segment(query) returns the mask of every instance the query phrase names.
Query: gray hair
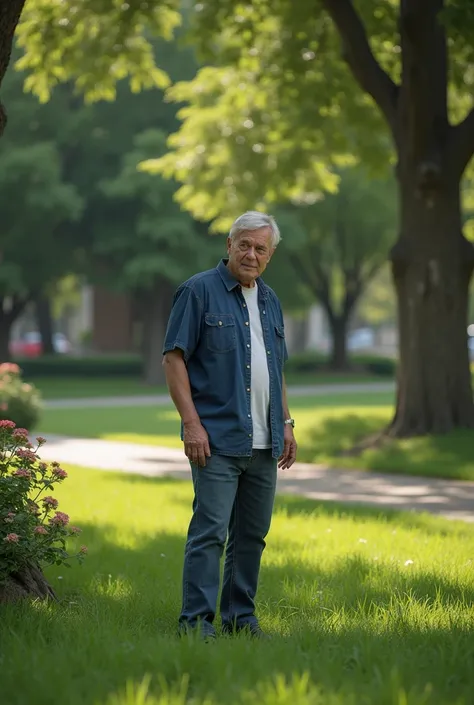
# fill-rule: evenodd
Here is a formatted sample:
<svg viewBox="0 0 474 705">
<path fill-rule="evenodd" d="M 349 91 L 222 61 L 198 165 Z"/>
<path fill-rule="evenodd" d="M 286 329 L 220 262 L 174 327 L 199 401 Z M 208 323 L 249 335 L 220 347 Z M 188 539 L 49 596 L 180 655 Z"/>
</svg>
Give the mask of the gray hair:
<svg viewBox="0 0 474 705">
<path fill-rule="evenodd" d="M 258 211 L 247 211 L 236 219 L 230 229 L 229 236 L 232 239 L 241 232 L 255 230 L 264 227 L 269 227 L 271 230 L 272 247 L 276 248 L 281 239 L 280 231 L 274 217 Z"/>
</svg>

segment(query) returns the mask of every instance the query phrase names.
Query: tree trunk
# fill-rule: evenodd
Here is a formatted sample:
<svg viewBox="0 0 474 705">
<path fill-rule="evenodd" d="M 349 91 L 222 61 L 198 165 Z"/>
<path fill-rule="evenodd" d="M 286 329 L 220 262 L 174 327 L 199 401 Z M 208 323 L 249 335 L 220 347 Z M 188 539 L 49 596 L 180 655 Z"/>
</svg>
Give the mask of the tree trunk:
<svg viewBox="0 0 474 705">
<path fill-rule="evenodd" d="M 0 307 L 0 363 L 10 361 L 10 354 L 9 347 L 11 330 L 13 322 L 10 317 L 2 312 Z"/>
<path fill-rule="evenodd" d="M 474 428 L 474 412 L 467 340 L 468 288 L 474 265 L 474 249 L 462 234 L 458 183 L 449 191 L 438 191 L 435 197 L 421 197 L 417 189 L 410 186 L 409 178 L 401 181 L 401 235 L 392 252 L 392 271 L 397 295 L 398 307 L 400 356 L 396 412 L 389 430 L 390 435 L 398 437 L 448 432 L 456 428 Z"/>
<path fill-rule="evenodd" d="M 39 294 L 35 300 L 36 318 L 39 331 L 41 336 L 42 344 L 42 354 L 47 355 L 51 355 L 55 353 L 55 350 L 53 342 L 53 325 L 51 311 L 51 306 L 49 297 L 43 294 Z"/>
<path fill-rule="evenodd" d="M 170 312 L 174 288 L 167 282 L 162 280 L 143 296 L 141 306 L 143 325 L 144 380 L 146 385 L 161 385 L 165 383 L 165 379 L 162 364 L 162 349 L 168 318 Z"/>
<path fill-rule="evenodd" d="M 13 602 L 30 597 L 38 599 L 57 599 L 55 593 L 37 566 L 29 565 L 22 570 L 15 572 L 8 576 L 4 582 L 0 582 L 0 603 Z"/>
<path fill-rule="evenodd" d="M 330 358 L 330 368 L 336 371 L 347 371 L 349 368 L 349 364 L 347 352 L 347 331 L 348 319 L 343 315 L 333 316 L 328 318 L 331 331 L 332 344 Z"/>
<path fill-rule="evenodd" d="M 11 357 L 9 349 L 11 331 L 13 324 L 24 309 L 28 302 L 28 298 L 22 298 L 15 296 L 11 297 L 12 300 L 0 296 L 0 362 L 5 361 L 9 361 Z"/>
<path fill-rule="evenodd" d="M 13 40 L 14 34 L 26 0 L 0 0 L 0 86 L 10 61 Z M 6 113 L 0 103 L 0 136 L 2 135 L 6 124 Z"/>
</svg>

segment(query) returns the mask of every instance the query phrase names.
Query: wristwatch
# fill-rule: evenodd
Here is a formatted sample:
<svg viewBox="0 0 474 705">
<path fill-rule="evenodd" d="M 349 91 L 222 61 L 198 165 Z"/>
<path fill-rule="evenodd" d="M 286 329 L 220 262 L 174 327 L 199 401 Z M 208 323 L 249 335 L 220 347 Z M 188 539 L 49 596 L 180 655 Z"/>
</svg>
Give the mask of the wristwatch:
<svg viewBox="0 0 474 705">
<path fill-rule="evenodd" d="M 289 418 L 284 421 L 285 426 L 286 425 L 291 425 L 294 429 L 295 425 L 295 422 L 293 418 Z"/>
</svg>

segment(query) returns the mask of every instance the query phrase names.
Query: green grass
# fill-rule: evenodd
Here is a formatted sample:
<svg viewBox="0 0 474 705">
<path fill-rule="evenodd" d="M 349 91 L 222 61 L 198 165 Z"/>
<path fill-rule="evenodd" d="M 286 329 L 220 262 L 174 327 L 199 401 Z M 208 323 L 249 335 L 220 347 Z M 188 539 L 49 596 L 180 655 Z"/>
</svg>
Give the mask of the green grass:
<svg viewBox="0 0 474 705">
<path fill-rule="evenodd" d="M 294 497 L 279 497 L 263 563 L 258 603 L 259 620 L 274 639 L 267 643 L 221 638 L 214 645 L 176 637 L 176 621 L 180 605 L 180 583 L 184 543 L 192 496 L 190 483 L 70 468 L 70 478 L 58 491 L 60 506 L 84 532 L 75 542 L 87 544 L 90 554 L 82 567 L 48 569 L 47 573 L 61 601 L 53 606 L 39 603 L 2 606 L 0 640 L 0 701 L 6 705 L 66 703 L 70 705 L 344 705 L 468 705 L 474 691 L 474 626 L 472 568 L 474 536 L 471 526 L 424 515 L 385 513 L 320 504 Z"/>
<path fill-rule="evenodd" d="M 357 457 L 340 456 L 340 452 L 350 448 L 358 441 L 382 428 L 389 421 L 393 408 L 393 393 L 371 393 L 365 394 L 325 395 L 291 399 L 290 408 L 296 420 L 296 434 L 299 445 L 298 460 L 305 462 L 326 463 L 333 466 L 418 475 L 474 480 L 474 432 L 462 431 L 446 435 L 397 441 L 381 447 L 367 450 Z M 122 407 L 60 410 L 52 409 L 44 411 L 40 427 L 41 432 L 83 437 L 91 437 L 173 447 L 180 447 L 178 415 L 172 406 L 159 407 Z"/>
<path fill-rule="evenodd" d="M 163 394 L 167 391 L 165 386 L 147 386 L 139 378 L 118 377 L 86 378 L 61 377 L 54 377 L 32 378 L 27 380 L 40 389 L 44 399 L 60 399 L 98 397 L 126 396 Z M 353 373 L 324 373 L 309 375 L 294 374 L 288 376 L 288 384 L 297 385 L 340 384 L 363 383 L 377 383 L 392 382 L 391 378 L 387 377 Z"/>
</svg>

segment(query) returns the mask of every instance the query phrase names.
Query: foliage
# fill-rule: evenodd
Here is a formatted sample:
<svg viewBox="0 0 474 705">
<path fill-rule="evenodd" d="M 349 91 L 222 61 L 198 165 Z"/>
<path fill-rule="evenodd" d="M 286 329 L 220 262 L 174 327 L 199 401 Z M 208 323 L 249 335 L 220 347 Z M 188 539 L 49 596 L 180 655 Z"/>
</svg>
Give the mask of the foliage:
<svg viewBox="0 0 474 705">
<path fill-rule="evenodd" d="M 38 450 L 45 440 L 37 437 L 37 445 L 34 449 L 28 438 L 28 431 L 16 426 L 11 420 L 0 420 L 0 581 L 30 564 L 44 566 L 53 564 L 69 566 L 70 555 L 66 549 L 66 539 L 79 533 L 79 528 L 69 525 L 69 516 L 58 510 L 58 501 L 50 495 L 43 496 L 46 491 L 54 491 L 55 486 L 67 477 L 67 473 L 55 462 L 48 464 L 40 461 Z M 84 545 L 74 557 L 81 559 L 87 551 Z"/>
<path fill-rule="evenodd" d="M 0 366 L 0 420 L 10 420 L 20 427 L 26 428 L 30 431 L 36 426 L 41 408 L 41 397 L 34 385 L 24 382 L 22 378 L 20 368 L 15 363 L 2 363 Z"/>
<path fill-rule="evenodd" d="M 122 164 L 115 178 L 103 182 L 102 186 L 105 197 L 110 200 L 104 211 L 104 221 L 99 224 L 95 251 L 111 266 L 121 273 L 121 286 L 133 290 L 152 289 L 156 281 L 165 280 L 175 286 L 195 272 L 216 265 L 220 252 L 224 253 L 224 244 L 208 236 L 206 228 L 198 224 L 186 213 L 182 211 L 173 199 L 175 184 L 162 178 L 155 178 L 144 172 L 137 170 L 137 165 L 150 153 L 160 154 L 165 151 L 166 136 L 162 131 L 150 129 L 135 136 L 133 149 L 123 157 Z"/>
<path fill-rule="evenodd" d="M 313 351 L 307 351 L 307 352 L 291 355 L 284 367 L 286 376 L 297 375 L 310 375 L 327 370 L 328 364 L 327 356 L 321 353 Z M 396 361 L 392 359 L 373 355 L 355 355 L 350 358 L 354 369 L 361 373 L 371 374 L 383 377 L 394 378 L 396 369 Z"/>
<path fill-rule="evenodd" d="M 198 218 L 215 219 L 215 228 L 226 227 L 233 212 L 250 207 L 267 207 L 269 203 L 290 199 L 305 203 L 314 202 L 325 190 L 333 192 L 338 185 L 332 167 L 360 159 L 376 169 L 393 159 L 390 136 L 371 97 L 360 90 L 340 52 L 340 37 L 334 23 L 324 9 L 331 3 L 312 0 L 295 6 L 286 0 L 276 3 L 267 1 L 244 5 L 225 0 L 212 0 L 200 5 L 194 16 L 193 37 L 203 57 L 214 65 L 203 67 L 192 81 L 178 83 L 168 90 L 169 99 L 187 104 L 179 112 L 183 126 L 169 140 L 170 152 L 161 159 L 147 161 L 144 167 L 175 178 L 183 184 L 178 193 L 179 202 Z M 374 13 L 371 2 L 357 3 L 375 57 L 393 80 L 399 80 L 401 73 L 397 2 L 384 0 Z M 450 63 L 450 107 L 452 120 L 463 118 L 470 105 L 470 70 L 460 58 L 471 54 L 471 30 L 460 19 L 463 11 L 449 7 L 445 17 L 453 59 Z"/>
<path fill-rule="evenodd" d="M 159 36 L 169 40 L 180 21 L 178 0 L 129 0 L 125 3 L 120 0 L 68 0 L 62 3 L 55 0 L 27 0 L 17 31 L 18 45 L 24 50 L 24 54 L 16 63 L 17 68 L 28 71 L 29 75 L 24 86 L 43 101 L 48 100 L 55 85 L 74 79 L 76 89 L 85 95 L 88 101 L 113 100 L 116 95 L 116 83 L 128 77 L 133 92 L 148 88 L 158 87 L 162 88 L 168 84 L 167 74 L 157 66 L 150 37 Z"/>
</svg>

